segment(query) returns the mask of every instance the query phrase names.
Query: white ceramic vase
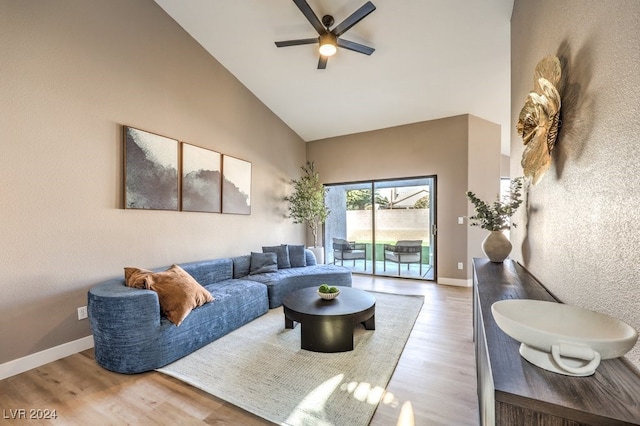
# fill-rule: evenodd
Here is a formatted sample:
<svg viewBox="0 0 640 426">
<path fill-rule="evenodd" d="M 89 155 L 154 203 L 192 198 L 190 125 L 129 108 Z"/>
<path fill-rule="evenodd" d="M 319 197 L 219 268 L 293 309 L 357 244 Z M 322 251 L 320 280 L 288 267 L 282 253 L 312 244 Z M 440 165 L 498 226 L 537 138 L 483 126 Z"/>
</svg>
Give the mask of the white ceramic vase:
<svg viewBox="0 0 640 426">
<path fill-rule="evenodd" d="M 324 264 L 324 248 L 322 247 L 309 247 L 309 251 L 310 249 L 314 254 L 316 258 L 317 264 Z"/>
<path fill-rule="evenodd" d="M 509 240 L 502 231 L 491 231 L 485 238 L 482 243 L 482 250 L 491 262 L 502 263 L 509 255 L 512 249 L 512 245 Z"/>
</svg>

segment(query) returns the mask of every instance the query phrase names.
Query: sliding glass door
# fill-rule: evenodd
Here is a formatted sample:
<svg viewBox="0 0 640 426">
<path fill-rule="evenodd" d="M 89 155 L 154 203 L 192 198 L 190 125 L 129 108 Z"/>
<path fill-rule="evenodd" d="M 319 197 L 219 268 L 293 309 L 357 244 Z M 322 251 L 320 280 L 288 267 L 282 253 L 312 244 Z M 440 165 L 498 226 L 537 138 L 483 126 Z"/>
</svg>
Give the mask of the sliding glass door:
<svg viewBox="0 0 640 426">
<path fill-rule="evenodd" d="M 372 206 L 372 182 L 327 186 L 328 191 L 325 201 L 331 212 L 325 226 L 325 231 L 326 263 L 332 263 L 352 268 L 353 272 L 374 273 L 373 250 L 374 245 Z"/>
<path fill-rule="evenodd" d="M 351 268 L 354 273 L 360 273 L 432 280 L 436 278 L 435 263 L 436 250 L 435 225 L 436 177 L 423 177 L 327 185 L 328 193 L 326 201 L 331 213 L 325 226 L 326 258 L 328 263 L 333 263 Z"/>
</svg>

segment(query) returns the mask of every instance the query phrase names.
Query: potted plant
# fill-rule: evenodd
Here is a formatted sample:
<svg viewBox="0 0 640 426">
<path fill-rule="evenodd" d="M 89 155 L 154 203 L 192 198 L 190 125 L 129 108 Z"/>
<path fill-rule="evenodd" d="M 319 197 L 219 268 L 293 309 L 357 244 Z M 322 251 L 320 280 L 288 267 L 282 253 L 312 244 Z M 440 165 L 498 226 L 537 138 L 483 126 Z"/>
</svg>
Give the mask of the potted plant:
<svg viewBox="0 0 640 426">
<path fill-rule="evenodd" d="M 285 197 L 285 201 L 289 201 L 289 217 L 296 223 L 306 224 L 312 233 L 314 253 L 319 263 L 324 263 L 323 248 L 318 246 L 318 231 L 320 226 L 324 224 L 330 212 L 325 205 L 325 196 L 327 191 L 320 181 L 319 174 L 315 171 L 313 162 L 307 161 L 305 165 L 301 167 L 304 173 L 302 177 L 298 179 L 292 179 L 293 188 L 293 192 L 291 196 Z"/>
<path fill-rule="evenodd" d="M 491 261 L 499 263 L 505 260 L 511 251 L 512 245 L 502 231 L 516 225 L 510 219 L 523 201 L 522 197 L 523 178 L 519 177 L 511 180 L 509 194 L 502 198 L 498 197 L 493 203 L 489 204 L 480 199 L 472 191 L 467 191 L 466 196 L 474 206 L 475 210 L 475 214 L 469 217 L 471 226 L 478 226 L 491 232 L 484 240 L 482 244 L 482 248 L 485 254 Z"/>
</svg>

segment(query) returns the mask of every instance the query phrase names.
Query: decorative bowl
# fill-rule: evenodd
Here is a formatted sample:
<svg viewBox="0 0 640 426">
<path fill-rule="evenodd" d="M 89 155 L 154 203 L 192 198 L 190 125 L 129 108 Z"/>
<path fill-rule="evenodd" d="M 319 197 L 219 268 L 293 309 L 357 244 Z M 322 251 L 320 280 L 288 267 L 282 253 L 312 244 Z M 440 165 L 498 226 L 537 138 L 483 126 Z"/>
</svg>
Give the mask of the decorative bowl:
<svg viewBox="0 0 640 426">
<path fill-rule="evenodd" d="M 327 300 L 332 300 L 336 298 L 340 293 L 339 289 L 337 292 L 333 293 L 323 293 L 319 291 L 317 291 L 318 294 L 322 299 Z"/>
<path fill-rule="evenodd" d="M 519 299 L 510 299 L 496 302 L 492 305 L 491 310 L 497 325 L 508 335 L 521 342 L 519 352 L 521 356 L 533 364 L 548 371 L 570 376 L 587 376 L 594 373 L 601 360 L 620 357 L 632 349 L 638 338 L 637 331 L 625 323 L 607 315 L 578 307 L 554 302 Z"/>
</svg>

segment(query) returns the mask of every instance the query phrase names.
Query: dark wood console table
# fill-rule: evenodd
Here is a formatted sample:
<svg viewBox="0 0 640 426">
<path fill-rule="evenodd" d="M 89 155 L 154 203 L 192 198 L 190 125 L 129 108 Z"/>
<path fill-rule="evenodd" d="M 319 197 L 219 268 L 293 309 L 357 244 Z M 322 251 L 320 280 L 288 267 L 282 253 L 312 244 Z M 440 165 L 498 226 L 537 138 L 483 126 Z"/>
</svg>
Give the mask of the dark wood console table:
<svg viewBox="0 0 640 426">
<path fill-rule="evenodd" d="M 595 374 L 587 377 L 570 377 L 546 371 L 529 363 L 519 355 L 519 342 L 506 335 L 496 324 L 491 313 L 491 305 L 496 301 L 506 299 L 529 299 L 557 301 L 543 286 L 518 263 L 508 260 L 501 264 L 491 262 L 487 259 L 474 259 L 473 267 L 474 299 L 474 336 L 476 351 L 480 421 L 482 425 L 520 425 L 525 426 L 544 425 L 561 426 L 596 425 L 608 426 L 621 425 L 640 425 L 640 375 L 625 361 L 621 358 L 602 361 Z"/>
</svg>

